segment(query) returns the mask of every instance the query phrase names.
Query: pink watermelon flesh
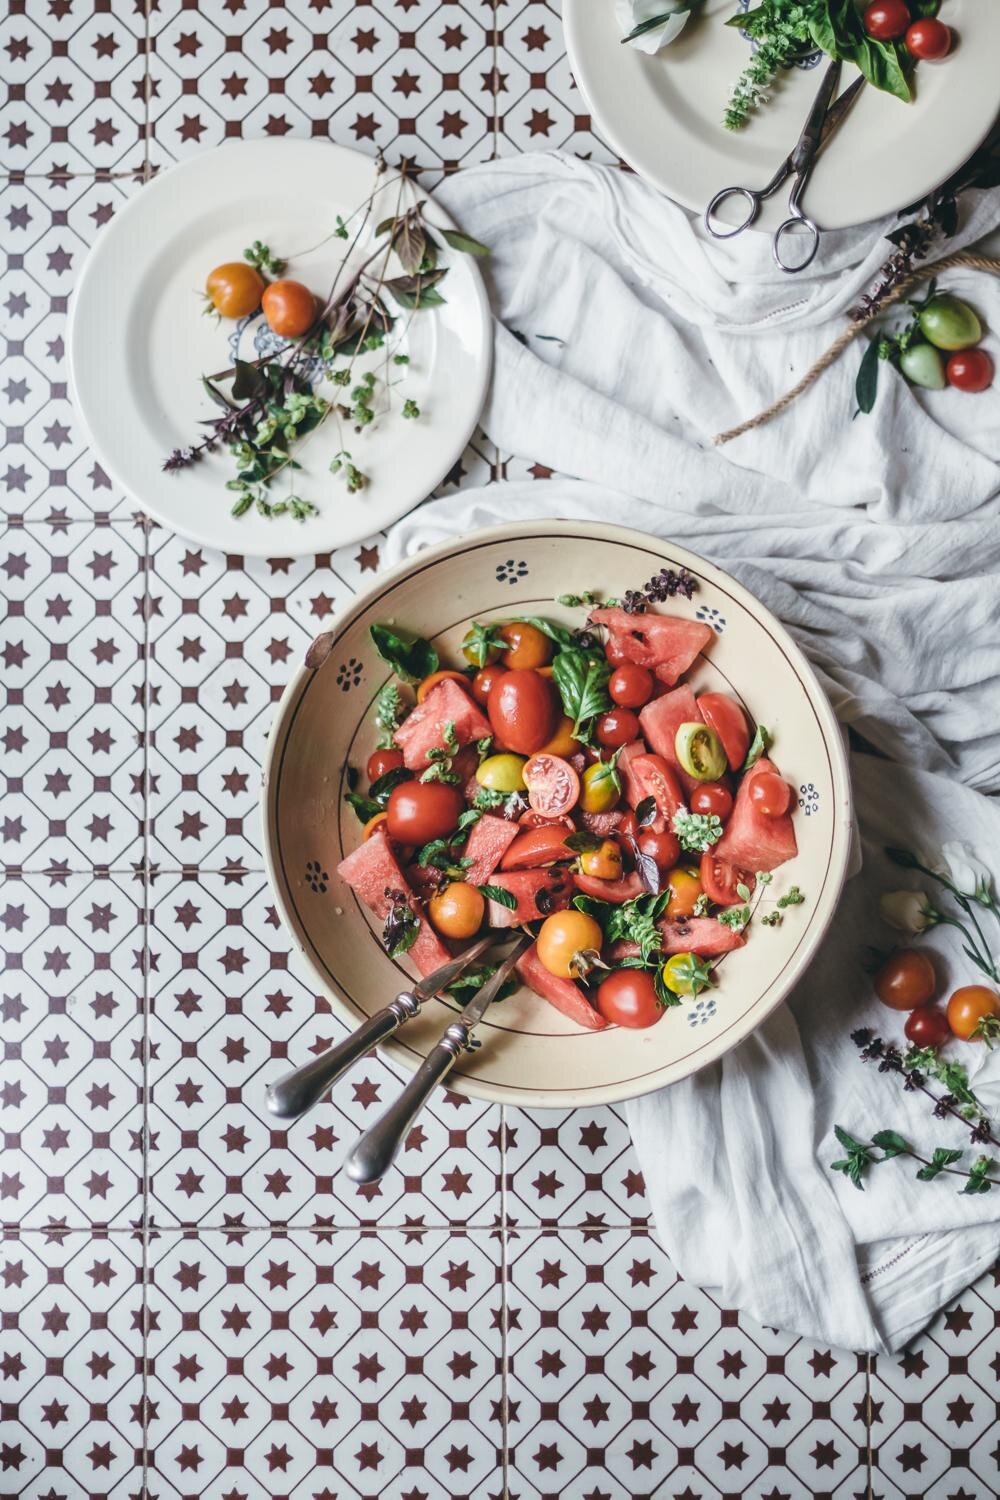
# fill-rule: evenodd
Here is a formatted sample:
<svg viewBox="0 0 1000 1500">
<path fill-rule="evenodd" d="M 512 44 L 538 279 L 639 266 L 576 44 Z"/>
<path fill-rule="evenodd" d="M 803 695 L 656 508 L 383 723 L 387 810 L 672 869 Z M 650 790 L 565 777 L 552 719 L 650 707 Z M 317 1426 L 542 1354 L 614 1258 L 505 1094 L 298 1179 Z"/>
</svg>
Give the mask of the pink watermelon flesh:
<svg viewBox="0 0 1000 1500">
<path fill-rule="evenodd" d="M 581 989 L 575 982 L 557 977 L 546 970 L 538 957 L 536 946 L 532 945 L 517 961 L 516 967 L 521 980 L 538 995 L 579 1026 L 589 1030 L 600 1030 L 606 1028 L 607 1022 L 592 1006 Z"/>
<path fill-rule="evenodd" d="M 573 892 L 573 885 L 565 872 L 552 869 L 540 869 L 494 874 L 488 883 L 509 891 L 517 900 L 517 908 L 509 908 L 494 900 L 488 898 L 486 925 L 493 928 L 506 928 L 533 921 L 567 907 Z M 546 897 L 540 910 L 537 900 L 539 893 L 545 891 Z"/>
<path fill-rule="evenodd" d="M 600 837 L 605 838 L 612 834 L 620 825 L 624 816 L 624 812 L 614 810 L 606 812 L 592 813 L 584 811 L 578 812 L 579 819 L 584 829 Z"/>
<path fill-rule="evenodd" d="M 693 691 L 685 684 L 648 703 L 640 712 L 640 726 L 651 748 L 665 759 L 675 772 L 682 787 L 689 794 L 700 785 L 697 779 L 690 776 L 680 764 L 676 751 L 676 732 L 681 724 L 687 722 L 704 722 Z"/>
<path fill-rule="evenodd" d="M 486 813 L 472 826 L 462 854 L 474 862 L 466 868 L 463 878 L 466 882 L 475 885 L 487 882 L 497 868 L 506 850 L 521 831 L 517 823 Z"/>
<path fill-rule="evenodd" d="M 702 917 L 675 921 L 664 920 L 657 924 L 663 937 L 662 954 L 667 955 L 690 952 L 707 957 L 720 955 L 744 946 L 745 938 L 711 917 Z M 637 956 L 640 950 L 637 944 L 622 940 L 610 945 L 609 956 L 612 962 L 619 962 L 625 958 Z"/>
<path fill-rule="evenodd" d="M 635 615 L 617 607 L 594 610 L 589 618 L 593 623 L 606 625 L 616 645 L 626 659 L 651 669 L 661 681 L 671 687 L 686 672 L 700 652 L 704 650 L 714 635 L 711 627 L 698 621 L 649 613 Z"/>
<path fill-rule="evenodd" d="M 657 814 L 650 825 L 656 832 L 671 831 L 673 815 L 686 805 L 676 774 L 668 762 L 661 755 L 646 755 L 637 758 L 632 762 L 631 771 L 640 791 L 639 800 L 652 796 L 656 804 Z"/>
<path fill-rule="evenodd" d="M 407 954 L 422 975 L 429 973 L 450 959 L 451 955 L 417 905 L 407 880 L 391 848 L 384 830 L 380 829 L 338 864 L 338 872 L 359 898 L 380 920 L 384 920 L 392 904 L 385 896 L 386 890 L 402 890 L 409 898 L 409 903 L 418 920 L 420 932 Z"/>
<path fill-rule="evenodd" d="M 776 771 L 776 767 L 768 760 L 762 758 L 744 777 L 738 789 L 735 804 L 721 840 L 714 846 L 713 853 L 729 863 L 750 871 L 770 871 L 797 855 L 797 843 L 791 813 L 776 818 L 767 816 L 757 810 L 749 795 L 754 777 L 762 771 Z"/>
<path fill-rule="evenodd" d="M 489 722 L 466 690 L 453 679 L 444 679 L 435 686 L 422 703 L 417 704 L 396 731 L 395 739 L 403 752 L 405 765 L 412 770 L 423 770 L 428 763 L 428 751 L 434 748 L 445 748 L 444 727 L 449 721 L 454 724 L 455 736 L 460 746 L 465 746 L 492 733 Z"/>
</svg>

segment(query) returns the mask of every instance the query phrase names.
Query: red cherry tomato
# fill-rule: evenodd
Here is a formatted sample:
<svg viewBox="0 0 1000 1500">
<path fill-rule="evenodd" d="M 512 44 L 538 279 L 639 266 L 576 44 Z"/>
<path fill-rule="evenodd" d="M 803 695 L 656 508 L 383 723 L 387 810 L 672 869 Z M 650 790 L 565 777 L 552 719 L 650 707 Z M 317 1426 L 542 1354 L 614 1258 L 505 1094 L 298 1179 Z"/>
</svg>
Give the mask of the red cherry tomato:
<svg viewBox="0 0 1000 1500">
<path fill-rule="evenodd" d="M 631 709 L 618 707 L 598 717 L 596 728 L 597 739 L 603 745 L 609 748 L 618 748 L 638 738 L 640 731 L 639 716 Z"/>
<path fill-rule="evenodd" d="M 905 1037 L 917 1047 L 940 1047 L 950 1040 L 952 1034 L 945 1011 L 934 1005 L 922 1005 L 911 1011 L 907 1018 L 904 1028 Z"/>
<path fill-rule="evenodd" d="M 596 1008 L 607 1021 L 623 1027 L 639 1029 L 648 1027 L 659 1021 L 664 1013 L 664 1008 L 657 998 L 653 978 L 647 970 L 621 969 L 613 972 L 600 984 L 596 996 Z"/>
<path fill-rule="evenodd" d="M 994 376 L 994 366 L 990 355 L 984 350 L 975 348 L 954 353 L 948 358 L 945 369 L 948 383 L 965 392 L 976 393 L 984 391 L 992 384 Z"/>
<path fill-rule="evenodd" d="M 522 774 L 531 808 L 549 818 L 559 817 L 568 812 L 578 801 L 580 794 L 580 779 L 574 768 L 565 759 L 545 753 L 536 753 L 529 758 L 522 768 Z"/>
<path fill-rule="evenodd" d="M 706 723 L 715 731 L 721 742 L 731 769 L 737 771 L 743 766 L 749 746 L 749 730 L 744 712 L 738 703 L 722 693 L 705 693 L 698 698 L 698 707 Z"/>
<path fill-rule="evenodd" d="M 879 40 L 888 41 L 896 40 L 904 36 L 911 21 L 909 9 L 903 0 L 879 0 L 879 3 L 871 3 L 864 12 L 863 22 L 865 29 L 869 35 Z"/>
<path fill-rule="evenodd" d="M 640 830 L 637 841 L 641 853 L 654 860 L 660 871 L 673 868 L 680 856 L 680 845 L 676 837 L 669 831 L 658 832 L 651 829 Z"/>
<path fill-rule="evenodd" d="M 778 817 L 787 812 L 792 798 L 792 789 L 786 781 L 774 772 L 760 771 L 752 779 L 749 790 L 749 798 L 758 811 L 768 817 Z"/>
<path fill-rule="evenodd" d="M 620 706 L 631 709 L 639 708 L 649 701 L 653 690 L 653 679 L 651 673 L 644 667 L 634 664 L 626 663 L 616 668 L 609 679 L 608 690 L 613 701 Z"/>
<path fill-rule="evenodd" d="M 313 293 L 301 283 L 293 280 L 280 280 L 271 283 L 264 289 L 261 299 L 261 305 L 267 322 L 272 331 L 281 337 L 294 338 L 303 335 L 311 328 L 317 317 L 318 305 Z"/>
<path fill-rule="evenodd" d="M 629 658 L 625 655 L 620 642 L 610 636 L 605 645 L 606 658 L 613 667 L 619 667 L 628 663 Z"/>
<path fill-rule="evenodd" d="M 937 984 L 934 968 L 926 954 L 913 949 L 894 951 L 877 971 L 873 981 L 875 992 L 881 1003 L 893 1009 L 910 1011 L 927 1004 L 934 996 Z"/>
<path fill-rule="evenodd" d="M 366 766 L 366 773 L 369 784 L 391 770 L 395 770 L 404 764 L 403 752 L 397 749 L 376 749 L 369 757 Z"/>
<path fill-rule="evenodd" d="M 560 707 L 551 682 L 533 670 L 507 670 L 493 683 L 488 699 L 487 712 L 499 746 L 520 754 L 531 755 L 547 743 L 555 732 L 560 715 Z"/>
<path fill-rule="evenodd" d="M 483 707 L 487 706 L 490 693 L 496 681 L 508 670 L 504 665 L 498 663 L 487 665 L 478 671 L 472 682 L 472 693 L 477 702 Z"/>
<path fill-rule="evenodd" d="M 692 792 L 690 798 L 690 808 L 692 812 L 704 815 L 715 815 L 724 821 L 729 817 L 733 806 L 733 797 L 728 787 L 723 782 L 710 782 L 702 785 Z"/>
<path fill-rule="evenodd" d="M 390 794 L 387 805 L 387 828 L 390 838 L 402 844 L 416 846 L 451 833 L 456 827 L 459 817 L 465 806 L 464 799 L 459 788 L 442 782 L 422 782 L 414 780 L 399 784 Z"/>
<path fill-rule="evenodd" d="M 572 858 L 572 852 L 565 844 L 565 839 L 571 830 L 560 821 L 526 829 L 512 841 L 502 858 L 500 868 L 505 871 L 536 868 Z"/>
<path fill-rule="evenodd" d="M 913 22 L 905 32 L 906 49 L 914 56 L 921 60 L 932 61 L 940 60 L 947 55 L 951 48 L 952 34 L 948 26 L 937 18 L 927 18 Z"/>
<path fill-rule="evenodd" d="M 755 881 L 754 875 L 722 859 L 709 850 L 702 854 L 699 869 L 699 876 L 703 890 L 712 902 L 724 906 L 739 904 L 743 900 L 736 887 L 743 885 L 753 892 Z"/>
</svg>

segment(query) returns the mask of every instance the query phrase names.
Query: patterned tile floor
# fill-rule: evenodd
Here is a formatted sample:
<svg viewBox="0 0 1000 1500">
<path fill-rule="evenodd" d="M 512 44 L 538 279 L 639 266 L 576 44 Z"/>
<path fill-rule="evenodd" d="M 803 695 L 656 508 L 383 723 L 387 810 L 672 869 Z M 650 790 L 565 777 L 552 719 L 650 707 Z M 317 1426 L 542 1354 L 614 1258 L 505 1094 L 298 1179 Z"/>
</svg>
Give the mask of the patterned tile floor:
<svg viewBox="0 0 1000 1500">
<path fill-rule="evenodd" d="M 8 0 L 1 22 L 0 215 L 3 243 L 0 498 L 3 802 L 0 814 L 3 946 L 0 1201 L 0 1494 L 32 1497 L 240 1497 L 579 1500 L 862 1497 L 986 1500 L 1000 1490 L 1000 1276 L 971 1287 L 903 1357 L 874 1361 L 760 1328 L 678 1279 L 649 1230 L 642 1180 L 618 1111 L 504 1111 L 443 1093 L 412 1130 L 398 1167 L 376 1190 L 357 1190 L 337 1171 L 348 1144 L 395 1084 L 391 1068 L 370 1057 L 337 1088 L 332 1104 L 286 1131 L 272 1129 L 261 1108 L 264 1083 L 280 1069 L 325 1047 L 341 1027 L 301 974 L 269 903 L 255 818 L 262 739 L 286 675 L 310 638 L 378 567 L 379 537 L 327 557 L 256 562 L 214 554 L 140 522 L 88 449 L 68 399 L 64 340 L 68 297 L 92 239 L 153 170 L 224 139 L 286 134 L 322 137 L 416 162 L 428 178 L 513 151 L 559 148 L 611 163 L 568 73 L 557 2 L 484 0 Z M 545 471 L 478 438 L 449 482 Z"/>
</svg>

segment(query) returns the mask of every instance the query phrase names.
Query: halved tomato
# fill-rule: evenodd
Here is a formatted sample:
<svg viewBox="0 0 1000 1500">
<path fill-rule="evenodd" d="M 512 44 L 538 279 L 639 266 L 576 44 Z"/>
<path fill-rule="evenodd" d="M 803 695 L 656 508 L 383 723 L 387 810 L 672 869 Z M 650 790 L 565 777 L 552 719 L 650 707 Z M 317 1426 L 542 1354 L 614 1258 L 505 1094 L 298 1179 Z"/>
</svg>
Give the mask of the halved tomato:
<svg viewBox="0 0 1000 1500">
<path fill-rule="evenodd" d="M 702 888 L 712 902 L 724 906 L 738 905 L 743 899 L 736 887 L 741 884 L 747 887 L 752 894 L 755 884 L 754 874 L 737 867 L 720 858 L 710 850 L 702 854 L 699 872 Z"/>
<path fill-rule="evenodd" d="M 577 802 L 580 796 L 580 778 L 571 764 L 563 758 L 543 752 L 532 754 L 522 768 L 522 774 L 531 808 L 548 817 L 556 817 L 567 813 Z"/>
<path fill-rule="evenodd" d="M 502 858 L 500 868 L 505 871 L 534 868 L 573 858 L 573 854 L 564 841 L 569 831 L 560 821 L 525 830 L 512 841 Z"/>
<path fill-rule="evenodd" d="M 613 903 L 624 903 L 647 893 L 638 872 L 633 871 L 617 880 L 606 880 L 580 873 L 574 874 L 573 879 L 578 889 L 584 894 Z"/>
<path fill-rule="evenodd" d="M 560 827 L 569 832 L 575 831 L 576 826 L 571 817 L 567 815 L 552 818 L 531 809 L 522 813 L 518 820 L 519 826 L 526 829 L 534 829 L 542 827 Z"/>
<path fill-rule="evenodd" d="M 715 732 L 722 743 L 730 769 L 738 772 L 745 761 L 749 745 L 749 728 L 743 710 L 732 698 L 720 693 L 707 693 L 699 696 L 696 701 L 705 721 Z"/>
</svg>

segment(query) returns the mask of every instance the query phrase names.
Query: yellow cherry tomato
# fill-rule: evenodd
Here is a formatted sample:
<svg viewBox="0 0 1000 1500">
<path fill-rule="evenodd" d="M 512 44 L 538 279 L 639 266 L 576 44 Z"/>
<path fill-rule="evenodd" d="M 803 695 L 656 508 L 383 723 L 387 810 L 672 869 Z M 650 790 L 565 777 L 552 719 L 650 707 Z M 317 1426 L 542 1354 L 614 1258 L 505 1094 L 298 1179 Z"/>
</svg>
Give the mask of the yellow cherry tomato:
<svg viewBox="0 0 1000 1500">
<path fill-rule="evenodd" d="M 554 652 L 554 642 L 536 627 L 529 623 L 516 621 L 500 626 L 499 636 L 508 646 L 504 654 L 504 663 L 511 669 L 533 669 L 544 668 L 550 662 Z"/>
<path fill-rule="evenodd" d="M 712 983 L 711 971 L 707 961 L 691 953 L 682 953 L 671 956 L 664 964 L 661 971 L 661 976 L 664 986 L 674 994 L 685 996 L 695 996 Z"/>
<path fill-rule="evenodd" d="M 506 794 L 525 790 L 525 782 L 523 777 L 524 757 L 510 753 L 499 753 L 488 757 L 480 763 L 475 773 L 476 780 L 483 787 Z"/>
<path fill-rule="evenodd" d="M 623 870 L 621 847 L 613 839 L 607 839 L 602 842 L 598 848 L 581 852 L 579 857 L 581 873 L 601 879 L 614 880 L 621 878 Z"/>
<path fill-rule="evenodd" d="M 211 309 L 222 317 L 238 318 L 250 315 L 260 304 L 266 283 L 261 275 L 255 268 L 244 262 L 230 262 L 216 267 L 208 275 L 205 287 L 205 294 Z"/>
<path fill-rule="evenodd" d="M 703 891 L 702 885 L 698 874 L 694 869 L 678 866 L 671 870 L 665 879 L 671 893 L 666 909 L 666 916 L 671 920 L 690 917 L 694 914 L 694 909 Z"/>
<path fill-rule="evenodd" d="M 580 806 L 584 812 L 595 813 L 609 811 L 617 805 L 622 793 L 622 780 L 615 760 L 607 762 L 597 761 L 587 767 L 583 774 L 583 784 L 580 802 Z"/>
<path fill-rule="evenodd" d="M 579 751 L 581 747 L 572 735 L 573 721 L 567 716 L 563 715 L 555 733 L 549 742 L 543 746 L 538 753 L 565 758 Z"/>
<path fill-rule="evenodd" d="M 428 914 L 435 929 L 444 936 L 455 939 L 463 939 L 473 936 L 480 929 L 485 911 L 485 901 L 481 892 L 472 885 L 465 882 L 453 882 L 432 895 L 428 903 Z"/>
<path fill-rule="evenodd" d="M 602 929 L 595 919 L 581 911 L 568 910 L 550 915 L 543 923 L 536 942 L 538 958 L 545 968 L 555 976 L 566 979 L 581 977 L 588 971 L 588 955 L 599 953 L 603 938 Z"/>
</svg>

